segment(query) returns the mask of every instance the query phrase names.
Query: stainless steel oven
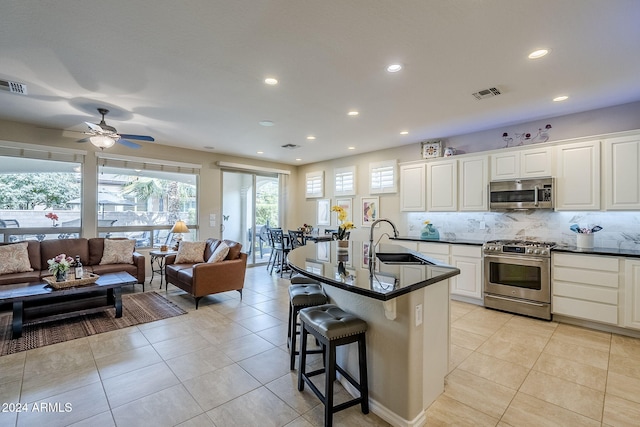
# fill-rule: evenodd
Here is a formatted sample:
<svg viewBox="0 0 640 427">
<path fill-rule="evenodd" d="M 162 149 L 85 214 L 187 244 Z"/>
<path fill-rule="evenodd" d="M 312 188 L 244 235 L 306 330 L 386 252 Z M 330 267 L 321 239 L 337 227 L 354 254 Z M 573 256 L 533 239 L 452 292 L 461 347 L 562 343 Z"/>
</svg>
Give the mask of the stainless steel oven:
<svg viewBox="0 0 640 427">
<path fill-rule="evenodd" d="M 550 249 L 556 244 L 551 242 L 515 241 L 490 241 L 483 246 L 484 270 L 484 303 L 486 307 L 549 320 L 551 319 L 551 289 L 550 266 Z"/>
</svg>

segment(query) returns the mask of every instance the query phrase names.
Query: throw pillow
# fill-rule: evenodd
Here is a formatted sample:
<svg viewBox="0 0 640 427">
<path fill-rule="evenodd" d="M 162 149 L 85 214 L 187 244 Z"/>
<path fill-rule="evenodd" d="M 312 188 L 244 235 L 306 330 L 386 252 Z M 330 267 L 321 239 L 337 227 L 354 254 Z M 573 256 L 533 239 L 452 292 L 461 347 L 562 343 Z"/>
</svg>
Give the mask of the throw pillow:
<svg viewBox="0 0 640 427">
<path fill-rule="evenodd" d="M 225 259 L 230 249 L 228 245 L 224 242 L 220 242 L 220 243 L 210 257 L 207 262 L 210 263 L 215 263 L 221 261 Z"/>
<path fill-rule="evenodd" d="M 175 260 L 175 264 L 188 263 L 204 263 L 204 253 L 206 242 L 181 242 L 179 246 L 178 253 Z"/>
<path fill-rule="evenodd" d="M 25 272 L 29 272 L 33 271 L 30 262 L 27 248 L 29 243 L 25 242 L 0 246 L 0 274 L 5 274 Z"/>
<path fill-rule="evenodd" d="M 133 264 L 133 253 L 135 249 L 135 240 L 129 239 L 120 239 L 116 240 L 112 239 L 104 239 L 104 248 L 102 257 L 99 265 L 112 264 Z"/>
</svg>

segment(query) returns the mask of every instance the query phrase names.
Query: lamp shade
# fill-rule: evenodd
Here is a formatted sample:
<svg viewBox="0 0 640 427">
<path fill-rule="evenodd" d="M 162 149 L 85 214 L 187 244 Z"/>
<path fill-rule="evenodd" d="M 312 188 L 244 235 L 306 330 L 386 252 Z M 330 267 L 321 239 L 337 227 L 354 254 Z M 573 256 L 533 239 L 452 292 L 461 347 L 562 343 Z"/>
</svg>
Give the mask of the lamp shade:
<svg viewBox="0 0 640 427">
<path fill-rule="evenodd" d="M 102 135 L 94 135 L 89 138 L 90 142 L 95 146 L 102 149 L 112 147 L 115 143 L 116 141 L 112 138 L 108 136 Z"/>
<path fill-rule="evenodd" d="M 172 233 L 189 233 L 189 230 L 184 221 L 178 219 L 170 231 Z"/>
</svg>

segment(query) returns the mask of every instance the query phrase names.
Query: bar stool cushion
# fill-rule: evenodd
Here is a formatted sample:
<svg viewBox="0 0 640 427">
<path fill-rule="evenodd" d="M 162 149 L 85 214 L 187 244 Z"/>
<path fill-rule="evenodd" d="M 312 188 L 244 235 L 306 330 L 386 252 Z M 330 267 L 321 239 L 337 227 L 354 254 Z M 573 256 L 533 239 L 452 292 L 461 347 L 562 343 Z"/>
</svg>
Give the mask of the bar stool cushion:
<svg viewBox="0 0 640 427">
<path fill-rule="evenodd" d="M 290 278 L 291 284 L 318 284 L 320 283 L 316 280 L 300 274 L 298 274 Z"/>
<path fill-rule="evenodd" d="M 363 320 L 347 312 L 332 304 L 325 304 L 313 307 L 305 308 L 300 311 L 300 320 L 314 330 L 329 340 L 332 340 L 362 333 L 367 330 L 367 323 Z"/>
<path fill-rule="evenodd" d="M 300 284 L 296 285 L 291 285 L 289 288 L 290 303 L 294 306 L 313 306 L 326 304 L 327 300 L 327 297 L 323 290 L 321 285 L 317 284 Z"/>
</svg>

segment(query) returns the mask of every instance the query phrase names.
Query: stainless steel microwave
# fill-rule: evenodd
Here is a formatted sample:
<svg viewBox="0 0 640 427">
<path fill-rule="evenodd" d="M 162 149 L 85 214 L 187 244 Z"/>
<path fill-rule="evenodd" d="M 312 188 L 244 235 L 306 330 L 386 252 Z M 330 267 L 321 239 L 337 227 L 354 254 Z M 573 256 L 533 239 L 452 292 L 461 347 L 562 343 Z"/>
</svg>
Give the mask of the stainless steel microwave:
<svg viewBox="0 0 640 427">
<path fill-rule="evenodd" d="M 518 179 L 502 181 L 492 181 L 489 185 L 489 206 L 490 210 L 514 210 L 537 209 L 554 209 L 554 191 L 553 186 L 554 182 L 553 178 L 535 178 L 533 179 Z"/>
</svg>

